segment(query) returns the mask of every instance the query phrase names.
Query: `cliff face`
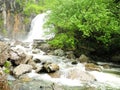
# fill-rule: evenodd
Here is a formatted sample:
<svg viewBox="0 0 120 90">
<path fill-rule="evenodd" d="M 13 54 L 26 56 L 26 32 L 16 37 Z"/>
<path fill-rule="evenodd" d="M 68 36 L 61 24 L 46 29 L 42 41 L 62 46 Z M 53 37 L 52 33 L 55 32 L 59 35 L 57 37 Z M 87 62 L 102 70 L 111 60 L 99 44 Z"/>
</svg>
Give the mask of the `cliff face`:
<svg viewBox="0 0 120 90">
<path fill-rule="evenodd" d="M 29 31 L 30 26 L 30 22 L 29 22 L 25 23 L 25 19 L 26 17 L 22 12 L 24 8 L 21 6 L 23 4 L 18 3 L 17 0 L 0 0 L 0 35 L 6 36 L 6 37 L 14 39 L 21 38 L 23 38 L 27 32 L 28 31 Z M 29 18 L 29 21 L 31 21 L 32 18 Z M 27 0 L 26 0 L 26 4 L 27 2 Z"/>
</svg>

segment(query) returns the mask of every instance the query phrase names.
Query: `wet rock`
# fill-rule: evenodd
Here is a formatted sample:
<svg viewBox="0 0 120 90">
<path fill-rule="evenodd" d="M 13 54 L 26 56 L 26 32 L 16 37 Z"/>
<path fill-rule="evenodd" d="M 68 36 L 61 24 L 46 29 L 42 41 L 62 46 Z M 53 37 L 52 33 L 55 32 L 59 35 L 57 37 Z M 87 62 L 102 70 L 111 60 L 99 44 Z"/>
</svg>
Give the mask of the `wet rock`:
<svg viewBox="0 0 120 90">
<path fill-rule="evenodd" d="M 35 48 L 40 49 L 40 45 L 46 42 L 45 40 L 35 39 L 34 39 L 33 43 L 32 47 L 33 45 L 33 49 L 37 49 Z"/>
<path fill-rule="evenodd" d="M 35 71 L 35 69 L 37 69 L 36 63 L 31 59 L 32 60 L 29 60 L 27 64 L 31 65 Z"/>
<path fill-rule="evenodd" d="M 74 65 L 78 64 L 77 60 L 74 60 L 70 63 Z"/>
<path fill-rule="evenodd" d="M 110 68 L 109 64 L 104 64 L 102 65 L 104 69 L 110 69 Z"/>
<path fill-rule="evenodd" d="M 41 52 L 40 49 L 33 49 L 32 52 L 33 54 L 37 54 Z"/>
<path fill-rule="evenodd" d="M 32 61 L 33 57 L 32 55 L 26 55 L 26 58 L 22 60 L 20 60 L 22 61 L 18 63 L 20 64 L 26 64 L 30 61 Z"/>
<path fill-rule="evenodd" d="M 32 70 L 32 66 L 30 65 L 24 64 L 20 64 L 20 65 L 14 68 L 13 73 L 16 77 L 18 77 L 23 74 L 30 72 Z"/>
<path fill-rule="evenodd" d="M 66 52 L 66 57 L 70 59 L 75 59 L 75 54 L 74 56 L 73 51 L 70 51 Z"/>
<path fill-rule="evenodd" d="M 116 55 L 115 55 L 111 57 L 111 61 L 120 63 L 120 54 Z"/>
<path fill-rule="evenodd" d="M 48 52 L 51 48 L 51 46 L 47 43 L 43 44 L 41 44 L 39 48 L 43 51 L 46 52 Z"/>
<path fill-rule="evenodd" d="M 43 71 L 48 72 L 48 73 L 58 71 L 59 70 L 59 66 L 57 64 L 53 63 L 46 62 L 43 66 L 42 72 Z"/>
<path fill-rule="evenodd" d="M 63 50 L 62 49 L 58 49 L 54 51 L 54 55 L 60 56 L 64 56 L 65 54 Z"/>
<path fill-rule="evenodd" d="M 78 60 L 82 63 L 90 61 L 89 60 L 89 59 L 86 55 L 82 54 L 79 58 Z"/>
<path fill-rule="evenodd" d="M 89 63 L 85 64 L 85 70 L 90 71 L 101 71 L 102 69 L 98 66 L 92 63 Z"/>
<path fill-rule="evenodd" d="M 35 72 L 38 73 L 42 70 L 43 65 L 39 64 L 36 64 L 36 68 Z"/>
<path fill-rule="evenodd" d="M 15 64 L 18 65 L 23 62 L 26 58 L 26 55 L 23 50 L 19 48 L 18 49 L 12 48 L 14 49 L 10 49 L 9 52 L 9 60 Z"/>
<path fill-rule="evenodd" d="M 10 49 L 9 45 L 4 42 L 1 42 L 0 40 L 0 65 L 2 65 L 7 61 L 8 57 L 8 50 Z"/>
<path fill-rule="evenodd" d="M 33 61 L 36 63 L 41 63 L 41 60 L 37 58 L 36 57 Z"/>
<path fill-rule="evenodd" d="M 22 75 L 19 77 L 20 81 L 24 82 L 28 82 L 32 81 L 32 77 L 31 79 L 28 75 L 24 74 L 25 75 Z"/>
<path fill-rule="evenodd" d="M 79 80 L 83 82 L 87 82 L 94 81 L 96 80 L 94 76 L 87 72 L 79 70 L 80 69 L 72 69 L 68 71 L 67 78 L 71 79 L 75 79 Z"/>
<path fill-rule="evenodd" d="M 57 71 L 53 73 L 49 73 L 49 75 L 53 78 L 60 78 L 61 74 L 61 72 L 59 71 Z"/>
</svg>

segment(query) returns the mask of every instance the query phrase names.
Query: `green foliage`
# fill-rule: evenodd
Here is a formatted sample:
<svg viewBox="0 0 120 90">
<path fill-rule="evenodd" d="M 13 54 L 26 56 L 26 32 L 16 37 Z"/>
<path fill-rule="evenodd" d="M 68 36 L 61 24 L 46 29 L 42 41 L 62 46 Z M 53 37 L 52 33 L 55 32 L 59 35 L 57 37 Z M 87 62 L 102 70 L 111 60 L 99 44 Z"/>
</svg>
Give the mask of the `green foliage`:
<svg viewBox="0 0 120 90">
<path fill-rule="evenodd" d="M 57 41 L 55 40 L 51 43 L 54 43 L 59 46 L 60 44 L 56 44 L 58 43 L 65 44 L 70 44 L 72 43 L 67 43 L 61 38 L 68 33 L 72 33 L 71 36 L 74 42 L 75 40 L 79 42 L 80 40 L 80 38 L 94 38 L 97 42 L 94 43 L 102 43 L 106 46 L 110 44 L 114 37 L 113 38 L 113 34 L 116 35 L 120 35 L 120 12 L 117 8 L 119 7 L 120 9 L 120 3 L 114 3 L 113 0 L 57 0 L 57 1 L 53 7 L 52 6 L 52 11 L 50 15 L 47 23 L 48 27 L 51 27 L 51 25 L 54 25 L 56 31 L 56 35 L 55 39 L 57 38 Z M 78 32 L 81 32 L 82 34 L 80 37 Z M 60 37 L 58 36 L 60 33 Z M 62 46 L 60 47 L 64 46 L 65 45 L 61 45 Z M 115 14 L 116 13 L 118 14 Z M 62 33 L 64 34 L 61 34 Z"/>
<path fill-rule="evenodd" d="M 51 46 L 55 48 L 57 45 L 57 48 L 70 49 L 71 50 L 72 49 L 73 50 L 75 45 L 74 44 L 74 37 L 70 36 L 69 36 L 66 34 L 60 33 L 62 34 L 57 35 L 53 41 L 49 41 L 49 44 L 53 45 Z"/>
<path fill-rule="evenodd" d="M 11 62 L 10 61 L 6 61 L 4 65 L 4 67 L 9 68 L 10 68 L 11 64 Z"/>
<path fill-rule="evenodd" d="M 10 71 L 11 63 L 10 61 L 6 61 L 4 65 L 4 71 L 7 75 Z"/>
<path fill-rule="evenodd" d="M 32 13 L 37 14 L 38 14 L 49 9 L 53 4 L 55 1 L 56 0 L 40 0 L 36 1 L 32 0 L 28 0 L 26 4 L 24 0 L 24 4 L 22 5 L 24 8 L 23 13 L 28 16 L 30 16 Z"/>
</svg>

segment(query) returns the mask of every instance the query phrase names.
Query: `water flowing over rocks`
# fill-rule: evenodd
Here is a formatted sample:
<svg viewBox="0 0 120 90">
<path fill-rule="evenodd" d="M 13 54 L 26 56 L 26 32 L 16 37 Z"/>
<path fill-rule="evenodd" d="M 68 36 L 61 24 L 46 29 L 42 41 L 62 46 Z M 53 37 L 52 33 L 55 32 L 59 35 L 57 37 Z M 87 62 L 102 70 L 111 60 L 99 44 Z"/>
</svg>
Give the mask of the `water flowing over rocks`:
<svg viewBox="0 0 120 90">
<path fill-rule="evenodd" d="M 5 68 L 4 64 L 7 60 L 11 62 L 13 66 L 10 66 L 11 72 L 12 77 L 15 77 L 15 81 L 11 80 L 13 85 L 13 90 L 103 90 L 111 88 L 113 84 L 110 83 L 113 82 L 119 87 L 114 88 L 117 90 L 120 86 L 120 81 L 119 77 L 116 76 L 112 81 L 111 78 L 115 77 L 110 75 L 110 80 L 106 79 L 108 75 L 102 71 L 105 68 L 100 68 L 105 66 L 99 64 L 99 67 L 97 64 L 91 63 L 91 61 L 89 57 L 83 54 L 80 55 L 79 58 L 76 58 L 73 51 L 65 51 L 61 49 L 54 49 L 43 39 L 36 39 L 32 41 L 34 42 L 30 42 L 13 41 L 9 42 L 10 46 L 3 42 L 0 42 L 0 51 L 6 51 L 2 54 L 0 54 L 2 56 L 0 57 L 1 63 L 0 61 L 2 72 Z M 42 14 L 43 18 L 44 14 Z M 8 48 L 4 48 L 7 47 L 8 45 Z M 31 37 L 30 40 L 31 41 Z"/>
</svg>

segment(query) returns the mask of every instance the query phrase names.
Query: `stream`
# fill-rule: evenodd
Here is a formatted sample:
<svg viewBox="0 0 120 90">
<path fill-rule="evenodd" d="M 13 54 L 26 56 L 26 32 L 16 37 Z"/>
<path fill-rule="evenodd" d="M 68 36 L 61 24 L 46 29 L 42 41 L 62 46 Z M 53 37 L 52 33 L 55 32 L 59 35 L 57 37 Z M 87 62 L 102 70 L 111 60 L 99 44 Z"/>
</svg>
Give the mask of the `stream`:
<svg viewBox="0 0 120 90">
<path fill-rule="evenodd" d="M 13 88 L 15 90 L 120 90 L 120 66 L 109 68 L 111 69 L 103 69 L 102 72 L 96 71 L 86 71 L 85 68 L 84 64 L 77 62 L 79 63 L 75 65 L 71 64 L 71 61 L 65 57 L 64 56 L 46 55 L 41 49 L 39 53 L 35 54 L 32 53 L 33 47 L 32 49 L 33 40 L 36 39 L 45 40 L 54 37 L 54 35 L 45 35 L 43 28 L 44 29 L 43 27 L 42 27 L 45 21 L 45 19 L 46 13 L 44 13 L 36 16 L 33 20 L 31 24 L 31 30 L 26 40 L 24 40 L 24 43 L 29 43 L 29 44 L 28 48 L 22 47 L 24 46 L 17 45 L 16 48 L 20 48 L 24 50 L 26 54 L 33 55 L 33 60 L 34 58 L 38 58 L 42 61 L 46 61 L 53 62 L 59 65 L 60 69 L 59 70 L 55 76 L 53 74 L 53 76 L 47 73 L 42 73 L 40 74 L 35 72 L 35 70 L 33 70 L 29 73 L 27 73 L 27 76 L 32 79 L 31 81 L 27 82 L 16 81 L 12 84 L 16 85 L 15 89 Z M 96 79 L 97 80 L 86 82 L 87 81 L 83 82 L 81 81 L 81 77 L 82 72 L 86 72 L 95 77 Z M 101 64 L 102 65 L 105 63 L 98 62 L 98 63 L 102 68 Z M 86 77 L 82 77 L 83 80 L 86 80 Z M 16 87 L 19 87 L 20 85 L 20 89 L 16 89 Z M 107 63 L 108 65 L 110 64 L 108 63 Z M 114 64 L 113 66 L 115 66 Z"/>
</svg>

